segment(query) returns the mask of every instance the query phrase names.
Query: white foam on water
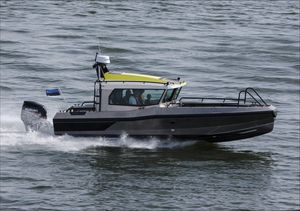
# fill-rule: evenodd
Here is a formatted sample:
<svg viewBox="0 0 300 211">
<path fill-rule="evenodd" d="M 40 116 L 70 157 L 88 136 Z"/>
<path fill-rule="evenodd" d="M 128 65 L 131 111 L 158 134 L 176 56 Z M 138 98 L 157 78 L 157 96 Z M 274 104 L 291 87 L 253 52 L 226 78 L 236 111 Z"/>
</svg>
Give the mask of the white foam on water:
<svg viewBox="0 0 300 211">
<path fill-rule="evenodd" d="M 10 132 L 12 133 L 4 132 L 0 132 L 0 146 L 2 150 L 11 148 L 24 149 L 24 150 L 29 149 L 33 150 L 37 149 L 44 150 L 51 150 L 67 152 L 74 152 L 93 147 L 119 147 L 137 149 L 145 149 L 170 148 L 178 148 L 185 147 L 191 145 L 195 143 L 195 141 L 182 142 L 170 140 L 162 140 L 155 138 L 150 138 L 141 140 L 130 137 L 123 135 L 118 138 L 92 137 L 74 137 L 67 135 L 60 136 L 56 136 L 39 132 L 33 131 L 28 132 Z"/>
<path fill-rule="evenodd" d="M 36 149 L 43 150 L 51 150 L 67 152 L 74 152 L 94 147 L 119 147 L 137 149 L 143 149 L 172 148 L 179 148 L 188 146 L 194 144 L 195 141 L 182 142 L 170 139 L 164 139 L 164 140 L 156 138 L 138 139 L 130 137 L 125 133 L 119 137 L 115 138 L 95 137 L 75 137 L 67 135 L 59 136 L 53 135 L 53 128 L 37 132 L 33 131 L 26 132 L 23 124 L 19 116 L 19 118 L 14 115 L 5 115 L 7 114 L 1 116 L 0 139 L 0 146 L 1 150 L 17 149 L 18 150 L 32 150 Z"/>
<path fill-rule="evenodd" d="M 20 118 L 20 116 L 11 115 L 6 113 L 1 112 L 0 119 L 0 132 L 25 132 L 25 128 L 23 123 Z"/>
</svg>

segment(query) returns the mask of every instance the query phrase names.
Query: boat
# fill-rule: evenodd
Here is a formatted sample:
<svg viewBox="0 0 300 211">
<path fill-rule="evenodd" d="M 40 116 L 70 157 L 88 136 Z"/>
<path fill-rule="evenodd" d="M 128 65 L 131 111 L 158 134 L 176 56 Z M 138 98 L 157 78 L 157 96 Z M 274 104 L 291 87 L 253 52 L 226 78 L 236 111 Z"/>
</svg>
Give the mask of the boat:
<svg viewBox="0 0 300 211">
<path fill-rule="evenodd" d="M 138 138 L 149 137 L 175 138 L 179 140 L 202 140 L 212 142 L 223 142 L 249 138 L 272 132 L 277 114 L 277 110 L 274 106 L 267 104 L 255 89 L 249 87 L 239 92 L 236 98 L 179 97 L 181 89 L 188 84 L 179 78 L 171 79 L 149 75 L 128 73 L 110 72 L 107 67 L 110 62 L 110 57 L 96 52 L 95 62 L 93 66 L 96 70 L 97 77 L 94 83 L 94 96 L 91 101 L 87 101 L 74 105 L 63 111 L 57 112 L 53 119 L 53 129 L 55 135 L 87 136 L 94 136 L 115 137 L 124 134 Z M 24 101 L 21 116 L 27 130 L 36 130 L 42 126 L 37 123 L 38 118 L 47 120 L 47 112 L 44 106 L 34 101 Z M 34 116 L 34 123 L 28 120 L 28 115 Z M 50 95 L 55 95 L 56 91 L 46 92 Z"/>
</svg>

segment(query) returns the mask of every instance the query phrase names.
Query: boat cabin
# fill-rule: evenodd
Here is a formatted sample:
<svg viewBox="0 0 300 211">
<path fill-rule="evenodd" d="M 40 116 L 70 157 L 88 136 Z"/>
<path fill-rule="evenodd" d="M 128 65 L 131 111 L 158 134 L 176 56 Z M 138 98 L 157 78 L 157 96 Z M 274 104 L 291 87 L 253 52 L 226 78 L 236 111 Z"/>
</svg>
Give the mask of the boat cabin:
<svg viewBox="0 0 300 211">
<path fill-rule="evenodd" d="M 103 78 L 95 82 L 95 90 L 94 97 L 95 107 L 96 111 L 107 111 L 130 110 L 137 109 L 137 107 L 160 106 L 165 106 L 169 103 L 177 99 L 181 89 L 186 83 L 184 82 L 169 80 L 163 78 L 147 75 L 136 74 L 126 73 L 112 73 L 108 72 L 103 74 Z"/>
<path fill-rule="evenodd" d="M 155 76 L 141 74 L 123 73 L 118 73 L 110 72 L 106 66 L 110 61 L 109 57 L 97 53 L 96 55 L 94 67 L 96 69 L 97 79 L 94 84 L 94 101 L 82 102 L 81 106 L 73 106 L 66 111 L 80 110 L 91 110 L 98 112 L 103 111 L 110 111 L 131 110 L 153 106 L 165 107 L 176 100 L 183 86 L 187 84 L 179 79 L 171 80 Z M 93 104 L 92 109 L 91 108 L 91 104 Z M 89 106 L 85 104 L 90 104 Z"/>
</svg>

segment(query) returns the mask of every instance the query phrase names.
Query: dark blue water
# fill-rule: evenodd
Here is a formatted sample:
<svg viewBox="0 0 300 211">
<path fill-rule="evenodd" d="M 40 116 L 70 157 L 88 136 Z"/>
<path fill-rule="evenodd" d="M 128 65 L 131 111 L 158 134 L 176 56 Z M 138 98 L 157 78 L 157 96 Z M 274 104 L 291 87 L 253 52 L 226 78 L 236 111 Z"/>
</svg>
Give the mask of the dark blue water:
<svg viewBox="0 0 300 211">
<path fill-rule="evenodd" d="M 265 210 L 287 210 L 300 209 L 299 124 L 299 75 L 300 71 L 299 50 L 299 1 L 272 1 L 268 0 L 230 1 L 116 1 L 8 1 L 2 0 L 0 11 L 0 36 L 1 110 L 0 157 L 1 161 L 0 208 L 4 210 L 173 210 L 213 210 L 226 209 Z M 35 100 L 47 106 L 51 119 L 57 110 L 74 103 L 90 100 L 93 94 L 93 82 L 96 76 L 92 66 L 99 42 L 104 53 L 111 56 L 110 70 L 150 74 L 173 78 L 179 77 L 188 82 L 188 86 L 182 91 L 182 95 L 197 96 L 236 97 L 239 90 L 249 86 L 257 88 L 266 100 L 278 108 L 279 112 L 274 131 L 267 135 L 240 141 L 218 144 L 195 144 L 193 139 L 184 144 L 173 140 L 150 139 L 142 141 L 123 136 L 117 139 L 97 138 L 75 138 L 68 136 L 55 137 L 50 134 L 30 132 L 26 133 L 20 118 L 20 111 L 23 100 Z M 65 98 L 46 98 L 44 90 L 50 87 L 61 87 Z"/>
</svg>

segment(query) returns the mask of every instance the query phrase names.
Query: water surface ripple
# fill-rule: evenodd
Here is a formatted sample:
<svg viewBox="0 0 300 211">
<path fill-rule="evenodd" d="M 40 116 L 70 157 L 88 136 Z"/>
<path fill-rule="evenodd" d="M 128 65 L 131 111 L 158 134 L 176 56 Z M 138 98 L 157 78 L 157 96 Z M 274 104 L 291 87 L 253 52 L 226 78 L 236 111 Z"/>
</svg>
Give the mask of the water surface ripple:
<svg viewBox="0 0 300 211">
<path fill-rule="evenodd" d="M 78 1 L 42 0 L 32 1 L 4 0 L 0 2 L 1 32 L 0 36 L 1 100 L 1 155 L 1 175 L 0 205 L 2 210 L 171 210 L 217 210 L 221 209 L 266 210 L 288 210 L 299 209 L 300 180 L 299 165 L 299 74 L 300 70 L 299 51 L 299 0 L 280 1 L 262 0 L 235 1 L 223 0 L 201 1 L 137 1 Z M 251 86 L 257 88 L 268 101 L 278 107 L 279 113 L 274 131 L 270 134 L 242 141 L 218 144 L 195 144 L 193 140 L 184 144 L 175 141 L 151 139 L 142 141 L 123 136 L 117 139 L 56 137 L 50 134 L 26 133 L 19 117 L 23 100 L 35 100 L 47 106 L 50 118 L 65 105 L 60 98 L 45 98 L 44 89 L 50 87 L 60 87 L 63 91 L 66 105 L 92 99 L 95 71 L 91 68 L 99 40 L 104 52 L 111 56 L 110 70 L 151 74 L 186 80 L 189 86 L 183 90 L 182 95 L 198 96 L 235 97 L 240 89 Z"/>
</svg>

